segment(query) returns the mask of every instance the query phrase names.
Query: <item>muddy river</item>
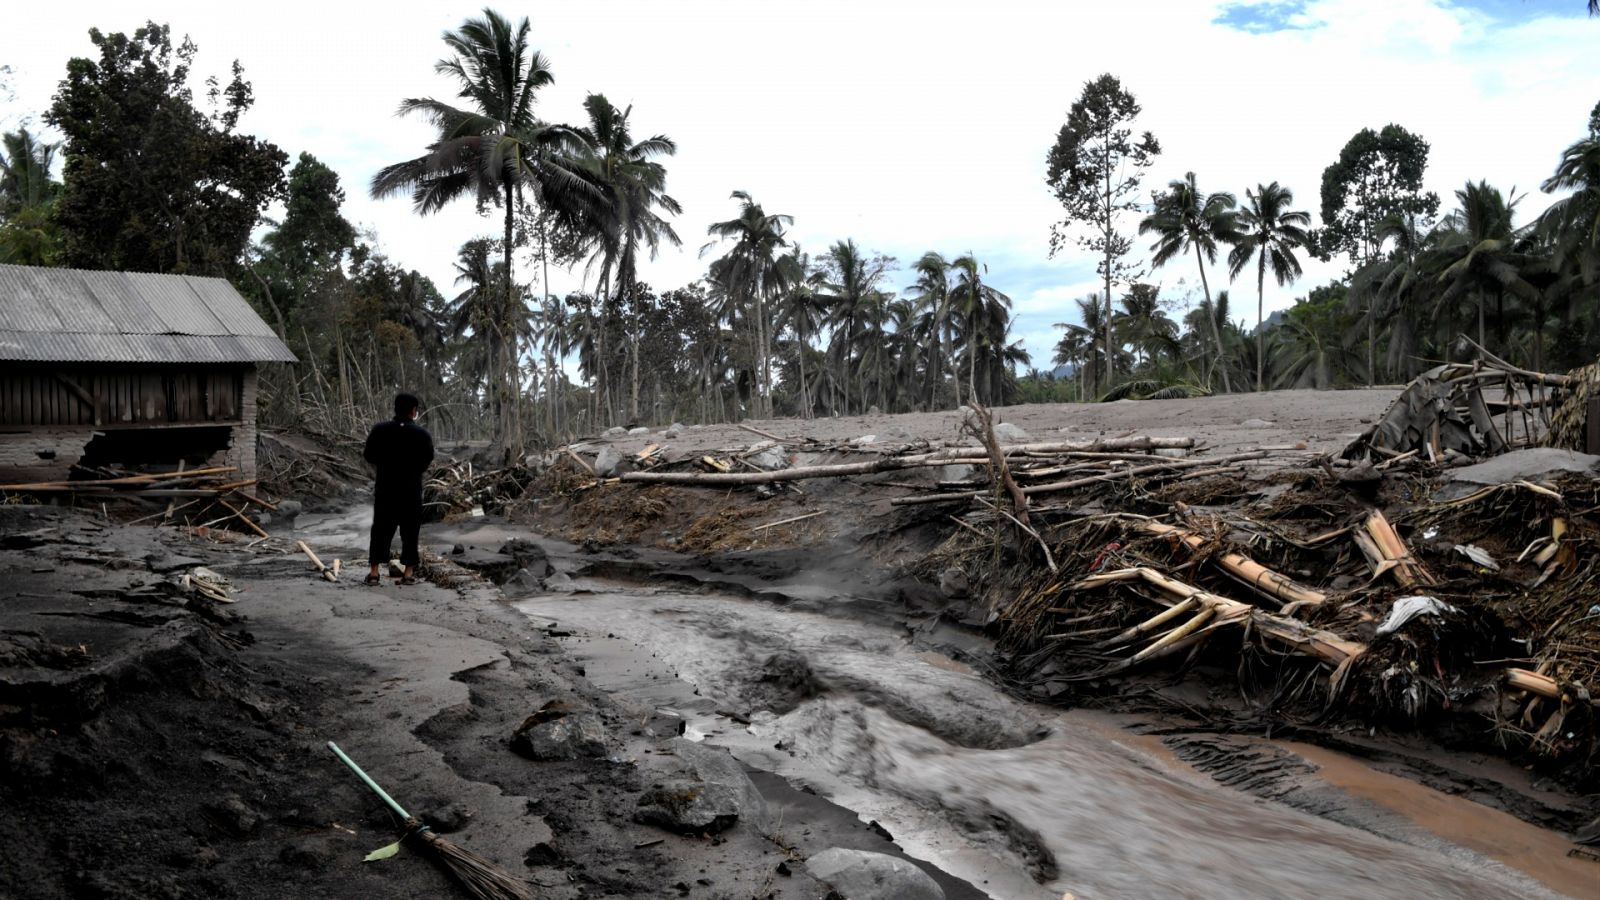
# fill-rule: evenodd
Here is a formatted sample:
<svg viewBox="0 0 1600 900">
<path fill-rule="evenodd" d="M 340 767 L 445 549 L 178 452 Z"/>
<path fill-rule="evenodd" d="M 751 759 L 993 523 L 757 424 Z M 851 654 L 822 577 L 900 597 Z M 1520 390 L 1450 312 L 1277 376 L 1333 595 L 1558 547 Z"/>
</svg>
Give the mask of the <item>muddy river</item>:
<svg viewBox="0 0 1600 900">
<path fill-rule="evenodd" d="M 1169 755 L 1158 740 L 1136 736 L 1110 715 L 1049 709 L 1015 701 L 965 666 L 918 646 L 903 631 L 778 603 L 708 593 L 580 579 L 515 604 L 529 616 L 571 632 L 569 649 L 603 690 L 684 716 L 690 736 L 726 747 L 749 766 L 784 776 L 885 827 L 906 851 L 998 898 L 1238 897 L 1483 898 L 1561 896 L 1584 884 L 1545 873 L 1545 882 L 1424 826 L 1381 836 L 1223 787 Z M 1426 794 L 1442 819 L 1482 823 L 1486 848 L 1533 840 L 1539 855 L 1565 853 L 1561 838 L 1474 804 L 1394 779 L 1386 795 Z M 1318 768 L 1362 767 L 1324 751 Z"/>
</svg>

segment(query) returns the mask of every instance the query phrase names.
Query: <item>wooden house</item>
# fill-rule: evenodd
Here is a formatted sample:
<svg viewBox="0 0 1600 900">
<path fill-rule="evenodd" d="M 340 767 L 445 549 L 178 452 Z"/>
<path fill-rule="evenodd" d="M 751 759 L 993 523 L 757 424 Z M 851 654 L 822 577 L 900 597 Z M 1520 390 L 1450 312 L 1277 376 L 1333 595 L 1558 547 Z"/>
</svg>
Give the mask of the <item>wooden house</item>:
<svg viewBox="0 0 1600 900">
<path fill-rule="evenodd" d="M 123 467 L 158 471 L 203 465 L 237 466 L 243 479 L 255 477 L 257 365 L 267 362 L 294 362 L 295 356 L 227 281 L 215 278 L 0 265 L 0 483 L 68 478 L 76 467 Z"/>
</svg>

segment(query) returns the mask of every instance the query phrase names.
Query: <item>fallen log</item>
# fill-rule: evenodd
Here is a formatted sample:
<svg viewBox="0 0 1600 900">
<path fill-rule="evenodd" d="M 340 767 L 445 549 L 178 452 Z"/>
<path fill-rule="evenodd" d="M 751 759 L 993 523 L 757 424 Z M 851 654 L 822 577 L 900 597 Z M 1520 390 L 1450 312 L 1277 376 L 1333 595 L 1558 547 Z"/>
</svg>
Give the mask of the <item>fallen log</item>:
<svg viewBox="0 0 1600 900">
<path fill-rule="evenodd" d="M 1367 534 L 1375 544 L 1385 561 L 1393 564 L 1387 568 L 1394 572 L 1396 580 L 1402 587 L 1408 588 L 1435 584 L 1436 580 L 1413 555 L 1381 511 L 1375 509 L 1370 512 L 1363 525 Z"/>
<path fill-rule="evenodd" d="M 235 467 L 213 467 L 182 472 L 152 473 L 104 479 L 85 479 L 73 481 L 56 481 L 0 485 L 0 491 L 13 491 L 18 492 L 37 491 L 73 490 L 89 487 L 116 487 L 126 485 L 139 485 L 172 479 L 185 480 L 237 471 Z"/>
<path fill-rule="evenodd" d="M 1256 450 L 1214 458 L 1193 458 L 1122 469 L 1098 475 L 1024 487 L 1022 493 L 1029 496 L 1037 494 L 1063 491 L 1095 483 L 1160 473 L 1217 466 L 1217 464 L 1264 458 L 1269 455 L 1268 451 Z M 892 505 L 914 505 L 972 499 L 986 493 L 979 491 L 927 495 L 921 496 L 896 498 L 891 501 Z"/>
</svg>

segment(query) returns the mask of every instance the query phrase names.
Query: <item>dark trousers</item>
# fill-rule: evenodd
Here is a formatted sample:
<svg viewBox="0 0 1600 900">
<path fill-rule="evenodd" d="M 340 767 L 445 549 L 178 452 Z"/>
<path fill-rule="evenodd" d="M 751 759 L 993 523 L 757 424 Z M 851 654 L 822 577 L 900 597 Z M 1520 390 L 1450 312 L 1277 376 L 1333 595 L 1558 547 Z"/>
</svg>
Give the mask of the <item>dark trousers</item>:
<svg viewBox="0 0 1600 900">
<path fill-rule="evenodd" d="M 369 563 L 373 565 L 382 565 L 388 562 L 394 534 L 397 527 L 400 533 L 402 548 L 399 559 L 403 566 L 416 566 L 419 562 L 418 541 L 421 522 L 420 510 L 411 513 L 397 512 L 380 506 L 376 509 L 370 538 Z"/>
</svg>

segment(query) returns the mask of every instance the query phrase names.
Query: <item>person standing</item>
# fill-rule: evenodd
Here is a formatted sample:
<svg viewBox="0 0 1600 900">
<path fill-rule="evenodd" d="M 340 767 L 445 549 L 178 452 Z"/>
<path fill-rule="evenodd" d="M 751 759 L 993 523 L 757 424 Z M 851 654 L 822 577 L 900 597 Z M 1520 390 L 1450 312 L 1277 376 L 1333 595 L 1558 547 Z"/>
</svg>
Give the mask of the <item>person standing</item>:
<svg viewBox="0 0 1600 900">
<path fill-rule="evenodd" d="M 418 540 L 422 517 L 422 478 L 435 455 L 430 434 L 416 422 L 420 409 L 419 399 L 408 393 L 400 393 L 395 398 L 393 419 L 376 424 L 368 435 L 363 456 L 375 469 L 374 514 L 369 550 L 370 571 L 365 580 L 368 585 L 381 584 L 380 565 L 387 563 L 395 531 L 399 530 L 402 546 L 400 560 L 403 567 L 402 585 L 416 584 L 415 569 L 419 562 Z"/>
</svg>

